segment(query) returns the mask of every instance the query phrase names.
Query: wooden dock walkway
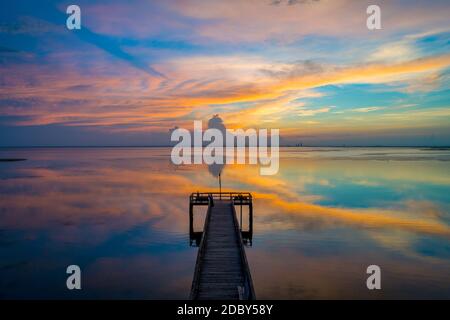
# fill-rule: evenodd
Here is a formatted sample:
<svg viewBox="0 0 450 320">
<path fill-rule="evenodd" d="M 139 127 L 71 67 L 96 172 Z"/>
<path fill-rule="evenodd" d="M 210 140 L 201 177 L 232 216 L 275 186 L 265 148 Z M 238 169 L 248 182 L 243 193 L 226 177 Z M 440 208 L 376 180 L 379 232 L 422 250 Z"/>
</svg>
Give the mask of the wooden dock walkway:
<svg viewBox="0 0 450 320">
<path fill-rule="evenodd" d="M 191 213 L 194 205 L 208 205 L 208 210 L 200 243 L 192 286 L 190 298 L 202 300 L 210 299 L 217 300 L 251 300 L 255 298 L 253 286 L 243 243 L 241 230 L 236 215 L 235 204 L 249 206 L 249 218 L 251 215 L 251 194 L 219 194 L 211 194 L 192 194 L 191 199 Z"/>
</svg>

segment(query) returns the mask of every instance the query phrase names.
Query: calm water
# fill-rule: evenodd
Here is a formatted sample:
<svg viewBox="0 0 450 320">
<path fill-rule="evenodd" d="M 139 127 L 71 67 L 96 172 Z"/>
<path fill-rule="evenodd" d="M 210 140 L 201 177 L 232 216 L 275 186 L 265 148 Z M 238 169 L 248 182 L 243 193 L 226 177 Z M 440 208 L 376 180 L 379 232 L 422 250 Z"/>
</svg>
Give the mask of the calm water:
<svg viewBox="0 0 450 320">
<path fill-rule="evenodd" d="M 249 191 L 254 195 L 254 229 L 253 246 L 246 249 L 258 298 L 316 299 L 325 298 L 450 298 L 450 150 L 395 148 L 291 148 L 281 150 L 280 171 L 276 176 L 260 176 L 258 166 L 226 166 L 222 175 L 223 189 Z M 188 298 L 198 248 L 189 246 L 188 196 L 192 191 L 217 190 L 217 180 L 205 166 L 173 166 L 170 160 L 170 148 L 77 148 L 71 149 L 0 149 L 0 158 L 11 157 L 29 159 L 21 162 L 0 162 L 0 298 Z M 76 264 L 82 268 L 82 290 L 74 292 L 65 288 L 66 266 Z M 382 270 L 382 290 L 375 292 L 366 290 L 366 266 L 378 264 Z"/>
</svg>

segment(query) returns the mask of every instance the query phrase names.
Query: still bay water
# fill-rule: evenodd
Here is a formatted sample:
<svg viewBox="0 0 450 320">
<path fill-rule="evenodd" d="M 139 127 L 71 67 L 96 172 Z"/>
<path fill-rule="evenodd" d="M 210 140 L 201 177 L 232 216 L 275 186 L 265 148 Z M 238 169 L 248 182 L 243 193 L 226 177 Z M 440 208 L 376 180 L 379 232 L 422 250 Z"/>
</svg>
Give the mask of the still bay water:
<svg viewBox="0 0 450 320">
<path fill-rule="evenodd" d="M 280 170 L 276 176 L 261 176 L 257 165 L 227 165 L 222 172 L 223 191 L 249 191 L 254 196 L 254 226 L 253 245 L 246 249 L 257 297 L 261 299 L 450 298 L 450 149 L 404 148 L 282 148 L 280 152 Z M 189 246 L 188 196 L 193 191 L 218 191 L 217 179 L 206 166 L 176 166 L 171 163 L 169 148 L 21 148 L 17 149 L 0 149 L 0 158 L 27 158 L 19 162 L 0 162 L 0 298 L 57 298 L 188 299 L 198 247 Z M 380 265 L 382 272 L 382 290 L 369 291 L 366 287 L 366 267 L 372 264 Z M 66 267 L 72 264 L 80 265 L 82 272 L 82 290 L 66 290 Z M 198 212 L 195 223 L 201 227 L 203 215 Z"/>
</svg>

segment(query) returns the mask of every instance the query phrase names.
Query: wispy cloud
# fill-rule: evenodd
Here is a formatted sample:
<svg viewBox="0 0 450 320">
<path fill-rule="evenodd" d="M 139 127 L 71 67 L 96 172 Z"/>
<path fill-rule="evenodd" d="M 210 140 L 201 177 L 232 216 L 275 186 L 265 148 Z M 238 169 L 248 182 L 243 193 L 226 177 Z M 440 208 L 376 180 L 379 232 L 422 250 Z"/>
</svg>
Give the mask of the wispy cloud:
<svg viewBox="0 0 450 320">
<path fill-rule="evenodd" d="M 365 113 L 367 112 L 371 112 L 381 110 L 385 108 L 383 107 L 378 107 L 374 106 L 372 107 L 368 107 L 352 109 L 352 111 Z"/>
<path fill-rule="evenodd" d="M 310 116 L 314 116 L 318 114 L 325 113 L 329 112 L 331 108 L 329 107 L 325 107 L 327 108 L 313 109 L 302 109 L 297 112 L 298 115 L 302 117 Z"/>
</svg>

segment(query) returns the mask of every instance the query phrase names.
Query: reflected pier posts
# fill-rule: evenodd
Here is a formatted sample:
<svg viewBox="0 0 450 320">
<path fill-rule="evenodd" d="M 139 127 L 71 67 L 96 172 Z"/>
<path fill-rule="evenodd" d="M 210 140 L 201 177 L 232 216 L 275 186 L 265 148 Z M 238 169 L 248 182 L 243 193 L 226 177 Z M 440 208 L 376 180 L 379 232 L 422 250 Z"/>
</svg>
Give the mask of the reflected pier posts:
<svg viewBox="0 0 450 320">
<path fill-rule="evenodd" d="M 198 192 L 190 194 L 189 211 L 189 226 L 190 246 L 199 246 L 203 235 L 203 230 L 199 231 L 194 231 L 194 206 L 214 206 L 214 200 L 228 200 L 232 202 L 235 208 L 237 214 L 239 214 L 239 226 L 242 238 L 243 244 L 247 246 L 252 246 L 253 226 L 253 210 L 252 195 L 247 192 Z M 248 209 L 248 227 L 245 231 L 243 228 L 243 214 L 242 210 L 245 205 Z"/>
<path fill-rule="evenodd" d="M 243 194 L 241 193 L 236 196 L 234 196 L 233 201 L 234 207 L 239 206 L 240 223 L 239 223 L 242 239 L 245 245 L 252 246 L 253 224 L 253 212 L 252 199 L 251 194 Z M 242 212 L 243 206 L 248 206 L 248 229 L 243 231 L 243 214 Z"/>
<path fill-rule="evenodd" d="M 199 192 L 191 194 L 190 198 L 189 209 L 189 228 L 190 242 L 190 246 L 197 246 L 197 248 L 200 244 L 203 233 L 203 229 L 202 231 L 194 231 L 194 206 L 209 206 L 211 198 L 210 198 L 208 194 L 205 195 L 204 193 L 200 194 Z"/>
</svg>

